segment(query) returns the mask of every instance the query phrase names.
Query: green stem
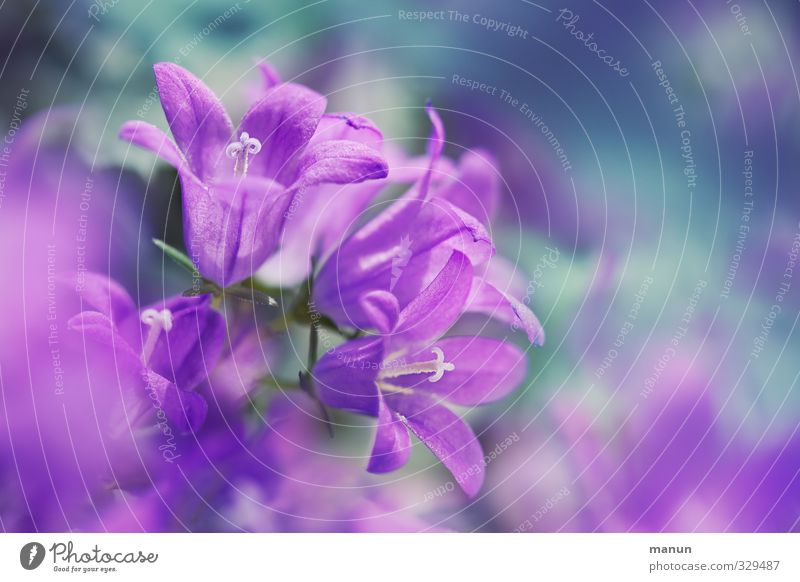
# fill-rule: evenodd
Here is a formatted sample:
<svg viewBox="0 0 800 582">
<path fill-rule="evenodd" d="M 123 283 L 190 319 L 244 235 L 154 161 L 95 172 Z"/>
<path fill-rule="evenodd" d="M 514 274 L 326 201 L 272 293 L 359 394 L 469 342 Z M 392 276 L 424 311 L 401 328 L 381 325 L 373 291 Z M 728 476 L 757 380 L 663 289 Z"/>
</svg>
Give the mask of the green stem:
<svg viewBox="0 0 800 582">
<path fill-rule="evenodd" d="M 317 359 L 319 337 L 317 323 L 312 322 L 309 330 L 309 342 L 308 363 L 307 367 L 310 373 L 316 363 Z"/>
<path fill-rule="evenodd" d="M 312 260 L 311 272 L 308 281 L 308 291 L 307 308 L 311 317 L 309 332 L 309 342 L 307 368 L 309 374 L 316 363 L 317 359 L 319 339 L 318 327 L 320 318 L 318 313 L 311 313 L 312 305 L 314 277 L 314 272 L 315 262 Z"/>
<path fill-rule="evenodd" d="M 260 380 L 260 384 L 266 388 L 287 389 L 296 389 L 300 388 L 299 383 L 296 381 L 275 378 L 270 376 L 266 376 Z"/>
</svg>

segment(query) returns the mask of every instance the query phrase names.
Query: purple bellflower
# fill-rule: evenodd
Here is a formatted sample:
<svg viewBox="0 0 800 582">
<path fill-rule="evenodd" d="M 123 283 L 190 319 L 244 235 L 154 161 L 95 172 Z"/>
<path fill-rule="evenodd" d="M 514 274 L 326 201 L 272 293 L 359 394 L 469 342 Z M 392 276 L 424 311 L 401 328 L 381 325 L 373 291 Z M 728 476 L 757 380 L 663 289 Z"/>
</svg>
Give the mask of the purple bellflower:
<svg viewBox="0 0 800 582">
<path fill-rule="evenodd" d="M 386 162 L 375 149 L 358 142 L 345 139 L 313 139 L 326 107 L 326 98 L 301 85 L 280 82 L 276 75 L 271 78 L 269 91 L 246 112 L 236 130 L 218 98 L 201 80 L 173 63 L 158 63 L 154 68 L 161 103 L 175 141 L 170 140 L 161 129 L 141 121 L 126 122 L 121 128 L 120 137 L 155 153 L 178 170 L 182 185 L 185 243 L 193 262 L 204 277 L 223 286 L 231 285 L 248 277 L 277 249 L 290 207 L 300 192 L 323 183 L 349 184 L 385 177 L 388 172 Z"/>
<path fill-rule="evenodd" d="M 296 197 L 288 213 L 279 251 L 269 258 L 259 271 L 257 276 L 265 283 L 276 286 L 289 287 L 299 284 L 308 277 L 313 260 L 328 256 L 341 242 L 342 238 L 369 204 L 386 184 L 386 180 L 371 180 L 350 184 L 320 184 L 306 190 L 302 195 Z M 322 116 L 317 131 L 310 141 L 310 145 L 327 140 L 346 140 L 360 143 L 379 154 L 382 150 L 383 134 L 370 120 L 352 113 L 331 113 Z"/>
<path fill-rule="evenodd" d="M 344 241 L 325 261 L 314 281 L 314 307 L 341 325 L 365 329 L 371 326 L 372 320 L 361 299 L 364 294 L 376 291 L 391 291 L 403 309 L 430 284 L 456 251 L 467 257 L 473 268 L 473 278 L 466 311 L 484 314 L 503 321 L 525 331 L 531 343 L 542 345 L 545 336 L 538 320 L 528 307 L 491 282 L 487 276 L 489 261 L 496 251 L 484 223 L 459 205 L 464 197 L 446 180 L 438 196 L 432 186 L 436 166 L 442 154 L 444 139 L 443 125 L 435 110 L 428 105 L 427 111 L 433 125 L 433 133 L 429 143 L 429 162 L 427 170 L 410 190 L 388 208 Z M 475 171 L 475 164 L 468 164 L 469 180 L 474 183 L 476 173 L 485 182 L 486 165 Z M 467 182 L 457 177 L 455 181 L 463 187 Z"/>
<path fill-rule="evenodd" d="M 135 445 L 143 457 L 152 449 L 133 437 L 110 440 L 111 428 L 105 423 L 111 412 L 122 406 L 115 389 L 117 379 L 111 359 L 105 363 L 93 358 L 89 368 L 81 341 L 65 330 L 68 317 L 82 310 L 74 290 L 57 284 L 57 279 L 84 265 L 75 278 L 75 285 L 82 285 L 82 273 L 112 264 L 124 272 L 135 268 L 136 253 L 131 252 L 130 238 L 141 226 L 135 217 L 136 181 L 110 168 L 90 167 L 74 138 L 82 133 L 77 109 L 58 106 L 27 116 L 15 136 L 13 147 L 3 168 L 0 225 L 3 236 L 0 261 L 6 273 L 15 273 L 0 286 L 0 426 L 0 522 L 4 531 L 69 531 L 84 525 L 84 515 L 97 516 L 93 506 L 111 490 L 109 476 L 114 474 L 119 482 L 142 466 Z M 114 192 L 116 196 L 94 196 L 89 209 L 85 204 L 88 182 L 96 192 Z M 78 222 L 109 227 L 89 228 L 76 237 Z"/>
<path fill-rule="evenodd" d="M 176 297 L 157 303 L 139 311 L 126 291 L 115 282 L 97 274 L 87 274 L 81 298 L 92 309 L 83 311 L 70 319 L 67 326 L 81 333 L 85 338 L 104 346 L 111 346 L 122 390 L 126 392 L 124 418 L 115 420 L 135 428 L 150 414 L 154 414 L 162 431 L 177 429 L 178 434 L 195 431 L 203 424 L 208 408 L 205 399 L 193 390 L 207 377 L 219 358 L 225 337 L 224 318 L 210 306 L 211 297 Z"/>
<path fill-rule="evenodd" d="M 320 399 L 330 406 L 378 417 L 377 433 L 367 470 L 377 473 L 392 471 L 404 465 L 410 454 L 409 429 L 423 442 L 453 475 L 468 496 L 476 495 L 484 480 L 484 461 L 481 446 L 469 426 L 439 401 L 464 406 L 474 406 L 502 398 L 521 383 L 526 373 L 526 359 L 521 350 L 510 343 L 486 337 L 443 337 L 464 311 L 472 288 L 473 268 L 467 256 L 455 249 L 443 268 L 420 294 L 403 307 L 391 292 L 378 290 L 365 293 L 360 299 L 361 308 L 380 335 L 352 340 L 327 352 L 313 369 Z"/>
</svg>

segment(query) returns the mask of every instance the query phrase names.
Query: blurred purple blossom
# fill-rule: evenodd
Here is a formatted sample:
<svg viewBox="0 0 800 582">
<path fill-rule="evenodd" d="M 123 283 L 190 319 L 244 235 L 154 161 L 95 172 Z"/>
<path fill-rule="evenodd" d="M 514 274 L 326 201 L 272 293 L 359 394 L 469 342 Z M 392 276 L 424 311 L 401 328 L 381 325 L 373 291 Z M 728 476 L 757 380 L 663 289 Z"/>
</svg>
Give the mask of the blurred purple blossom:
<svg viewBox="0 0 800 582">
<path fill-rule="evenodd" d="M 207 377 L 219 358 L 225 334 L 224 318 L 210 306 L 211 297 L 174 297 L 149 306 L 139 311 L 126 291 L 115 282 L 103 276 L 89 273 L 80 291 L 82 303 L 90 308 L 69 319 L 68 327 L 80 333 L 83 339 L 111 348 L 124 395 L 130 404 L 120 415 L 109 420 L 119 424 L 118 430 L 133 430 L 143 418 L 156 416 L 158 425 L 164 434 L 172 436 L 173 426 L 181 433 L 199 429 L 205 418 L 208 403 L 193 390 Z"/>
</svg>

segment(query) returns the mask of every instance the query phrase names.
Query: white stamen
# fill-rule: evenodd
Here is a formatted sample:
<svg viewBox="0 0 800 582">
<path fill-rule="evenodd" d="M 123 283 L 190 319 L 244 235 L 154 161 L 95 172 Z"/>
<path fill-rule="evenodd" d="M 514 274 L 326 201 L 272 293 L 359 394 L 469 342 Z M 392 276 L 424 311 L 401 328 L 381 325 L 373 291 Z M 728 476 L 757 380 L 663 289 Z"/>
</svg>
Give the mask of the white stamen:
<svg viewBox="0 0 800 582">
<path fill-rule="evenodd" d="M 386 366 L 380 373 L 378 379 L 393 378 L 411 374 L 432 374 L 428 379 L 429 382 L 437 382 L 442 379 L 444 373 L 455 370 L 455 365 L 451 362 L 445 362 L 445 358 L 443 350 L 438 347 L 433 347 L 431 350 L 435 356 L 434 360 L 415 362 L 406 364 Z"/>
<path fill-rule="evenodd" d="M 410 395 L 413 394 L 413 390 L 410 388 L 398 386 L 388 383 L 380 381 L 376 381 L 377 385 L 382 392 L 390 392 Z"/>
<path fill-rule="evenodd" d="M 146 309 L 141 313 L 140 318 L 142 322 L 150 327 L 150 329 L 144 343 L 141 354 L 141 360 L 143 365 L 147 365 L 154 349 L 161 331 L 168 332 L 172 329 L 173 325 L 172 314 L 167 308 L 160 311 L 153 309 Z"/>
<path fill-rule="evenodd" d="M 239 163 L 243 158 L 243 175 L 246 175 L 248 168 L 249 156 L 257 154 L 261 151 L 262 145 L 258 139 L 250 137 L 249 133 L 242 132 L 238 140 L 227 145 L 225 152 L 228 157 L 235 160 L 234 173 L 238 173 Z"/>
<path fill-rule="evenodd" d="M 438 347 L 433 347 L 432 351 L 436 357 L 435 361 L 437 368 L 435 374 L 429 378 L 429 382 L 438 382 L 443 376 L 445 371 L 452 371 L 455 369 L 455 365 L 451 362 L 445 362 L 443 350 Z"/>
<path fill-rule="evenodd" d="M 243 149 L 242 143 L 238 142 L 231 142 L 226 148 L 226 154 L 230 159 L 238 158 Z"/>
</svg>

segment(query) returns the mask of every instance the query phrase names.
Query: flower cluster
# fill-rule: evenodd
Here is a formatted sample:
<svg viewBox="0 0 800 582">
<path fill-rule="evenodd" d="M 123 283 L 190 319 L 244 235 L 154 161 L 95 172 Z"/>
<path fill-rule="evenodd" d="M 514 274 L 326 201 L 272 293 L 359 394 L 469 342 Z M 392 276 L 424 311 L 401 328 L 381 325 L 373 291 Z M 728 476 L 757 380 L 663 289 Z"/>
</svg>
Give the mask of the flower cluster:
<svg viewBox="0 0 800 582">
<path fill-rule="evenodd" d="M 143 120 L 124 123 L 120 138 L 153 152 L 176 169 L 181 185 L 185 253 L 161 243 L 162 248 L 203 280 L 193 290 L 140 309 L 118 284 L 100 275 L 87 275 L 80 298 L 84 310 L 70 319 L 70 327 L 83 335 L 87 343 L 112 355 L 124 394 L 115 420 L 118 430 L 146 439 L 160 433 L 167 461 L 183 456 L 186 468 L 232 457 L 240 440 L 254 439 L 245 404 L 257 409 L 264 384 L 291 388 L 272 374 L 286 362 L 273 361 L 274 346 L 283 331 L 307 325 L 310 337 L 308 362 L 294 368 L 295 384 L 315 406 L 311 413 L 336 428 L 337 409 L 376 418 L 375 438 L 366 470 L 378 474 L 399 469 L 410 457 L 413 433 L 451 473 L 468 496 L 476 496 L 484 480 L 484 455 L 474 432 L 452 407 L 467 409 L 501 399 L 522 384 L 527 370 L 527 346 L 543 343 L 544 333 L 532 310 L 508 292 L 514 269 L 496 254 L 489 228 L 500 194 L 496 165 L 488 152 L 473 150 L 452 161 L 443 155 L 445 138 L 442 120 L 430 104 L 425 108 L 433 128 L 424 159 L 412 159 L 386 150 L 381 131 L 369 120 L 351 113 L 326 113 L 326 98 L 306 87 L 283 81 L 268 64 L 260 65 L 263 89 L 235 129 L 222 103 L 202 81 L 178 65 L 163 63 L 154 66 L 158 91 L 172 136 Z M 482 330 L 508 329 L 505 337 L 464 332 L 466 318 L 483 320 Z M 246 313 L 229 298 L 270 305 Z M 275 475 L 263 475 L 262 487 L 274 487 Z M 388 198 L 398 185 L 407 187 L 402 195 Z M 259 450 L 273 437 L 261 432 Z M 334 338 L 319 345 L 322 331 Z M 171 489 L 179 504 L 181 486 Z"/>
</svg>

